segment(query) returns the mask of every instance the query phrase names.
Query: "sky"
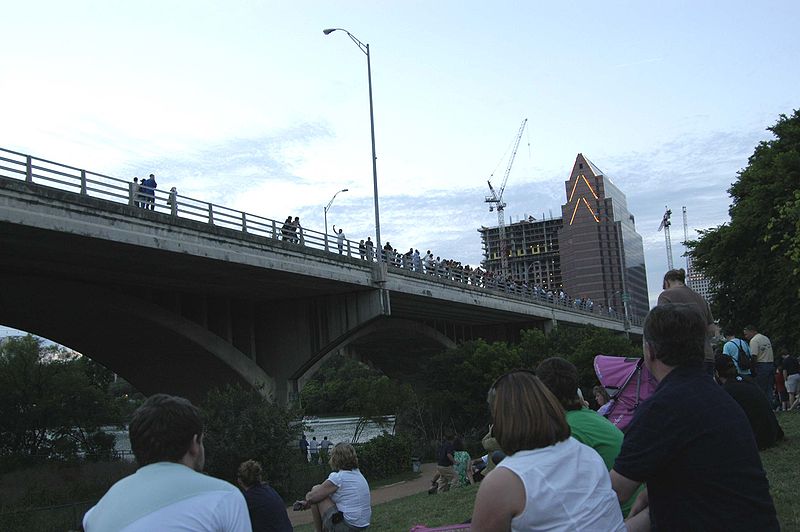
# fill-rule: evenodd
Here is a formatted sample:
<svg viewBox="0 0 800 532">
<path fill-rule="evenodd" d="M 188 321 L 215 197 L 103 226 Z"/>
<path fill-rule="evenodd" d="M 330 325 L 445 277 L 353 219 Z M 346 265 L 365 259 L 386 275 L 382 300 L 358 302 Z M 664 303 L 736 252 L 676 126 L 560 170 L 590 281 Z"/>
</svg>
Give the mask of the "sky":
<svg viewBox="0 0 800 532">
<path fill-rule="evenodd" d="M 772 138 L 766 128 L 799 106 L 800 3 L 794 1 L 672 1 L 480 2 L 471 0 L 339 1 L 43 1 L 31 0 L 4 4 L 0 62 L 0 147 L 125 179 L 155 172 L 161 190 L 176 186 L 180 194 L 283 221 L 288 214 L 300 216 L 304 227 L 323 230 L 323 208 L 338 189 L 350 189 L 336 198 L 327 218 L 355 241 L 374 234 L 373 191 L 366 56 L 342 31 L 323 36 L 323 28 L 343 28 L 370 45 L 382 240 L 403 251 L 411 247 L 475 265 L 482 259 L 478 227 L 498 224 L 484 202 L 487 179 L 502 181 L 512 143 L 523 118 L 529 119 L 504 195 L 507 218 L 558 215 L 565 196 L 564 183 L 579 152 L 595 163 L 625 194 L 644 242 L 651 301 L 655 301 L 666 264 L 664 237 L 657 229 L 666 205 L 673 209 L 673 252 L 676 266 L 683 263 L 681 207 L 687 207 L 689 233 L 726 222 L 730 200 L 726 192 L 759 142 Z"/>
</svg>

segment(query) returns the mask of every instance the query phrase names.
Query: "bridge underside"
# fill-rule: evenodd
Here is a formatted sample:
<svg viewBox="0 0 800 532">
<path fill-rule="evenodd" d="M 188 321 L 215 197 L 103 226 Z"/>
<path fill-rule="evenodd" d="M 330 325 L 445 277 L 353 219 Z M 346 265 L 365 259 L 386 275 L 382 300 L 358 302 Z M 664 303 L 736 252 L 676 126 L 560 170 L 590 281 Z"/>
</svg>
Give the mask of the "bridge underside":
<svg viewBox="0 0 800 532">
<path fill-rule="evenodd" d="M 413 273 L 386 272 L 385 267 L 280 241 L 184 220 L 35 185 L 0 178 L 0 323 L 54 340 L 100 362 L 146 394 L 158 392 L 177 393 L 199 401 L 210 388 L 231 382 L 257 386 L 280 402 L 292 398 L 324 360 L 348 347 L 391 371 L 413 363 L 413 357 L 427 356 L 466 339 L 514 341 L 522 328 L 548 328 L 556 318 L 576 321 L 597 319 L 539 305 Z M 603 322 L 600 326 L 619 327 L 619 323 Z"/>
</svg>

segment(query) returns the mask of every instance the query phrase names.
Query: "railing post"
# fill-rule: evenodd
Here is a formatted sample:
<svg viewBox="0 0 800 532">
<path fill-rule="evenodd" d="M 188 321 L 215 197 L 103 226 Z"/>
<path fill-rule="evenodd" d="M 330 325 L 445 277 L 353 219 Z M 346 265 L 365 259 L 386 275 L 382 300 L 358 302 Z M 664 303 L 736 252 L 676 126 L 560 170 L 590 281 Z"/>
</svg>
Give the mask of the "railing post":
<svg viewBox="0 0 800 532">
<path fill-rule="evenodd" d="M 241 213 L 242 223 L 242 232 L 247 232 L 246 213 L 244 212 Z"/>
<path fill-rule="evenodd" d="M 80 194 L 82 195 L 86 195 L 87 193 L 86 174 L 85 170 L 81 170 L 81 181 Z"/>
<path fill-rule="evenodd" d="M 172 200 L 170 203 L 170 213 L 172 217 L 177 217 L 178 207 L 177 193 L 173 197 L 171 194 Z"/>
<path fill-rule="evenodd" d="M 133 207 L 135 204 L 136 199 L 136 195 L 134 191 L 134 187 L 135 183 L 131 182 L 129 182 L 129 206 Z"/>
<path fill-rule="evenodd" d="M 209 203 L 208 204 L 208 222 L 210 225 L 214 225 L 213 212 L 213 204 Z"/>
<path fill-rule="evenodd" d="M 26 182 L 32 183 L 33 181 L 32 168 L 32 157 L 30 156 L 26 156 Z"/>
<path fill-rule="evenodd" d="M 272 237 L 273 239 L 277 239 L 276 231 L 277 231 L 276 227 L 276 223 L 273 219 L 272 222 Z"/>
<path fill-rule="evenodd" d="M 350 240 L 346 240 L 347 244 L 347 253 L 348 257 L 351 257 L 351 244 Z"/>
</svg>

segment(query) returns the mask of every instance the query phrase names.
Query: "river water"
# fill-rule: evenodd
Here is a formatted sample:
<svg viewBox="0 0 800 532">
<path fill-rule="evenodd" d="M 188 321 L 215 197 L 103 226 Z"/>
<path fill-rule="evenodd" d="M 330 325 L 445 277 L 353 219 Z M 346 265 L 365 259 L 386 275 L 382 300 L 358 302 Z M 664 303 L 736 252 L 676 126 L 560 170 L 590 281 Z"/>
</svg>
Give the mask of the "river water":
<svg viewBox="0 0 800 532">
<path fill-rule="evenodd" d="M 309 441 L 314 437 L 321 442 L 326 435 L 332 443 L 351 442 L 359 417 L 324 417 L 322 418 L 304 419 L 303 423 L 306 427 L 304 433 Z M 394 434 L 394 416 L 388 416 L 385 423 L 370 422 L 365 426 L 356 443 L 364 443 L 380 435 L 384 431 Z M 124 459 L 133 460 L 127 427 L 123 431 L 115 427 L 103 427 L 105 431 L 115 437 L 115 450 L 120 452 Z"/>
</svg>

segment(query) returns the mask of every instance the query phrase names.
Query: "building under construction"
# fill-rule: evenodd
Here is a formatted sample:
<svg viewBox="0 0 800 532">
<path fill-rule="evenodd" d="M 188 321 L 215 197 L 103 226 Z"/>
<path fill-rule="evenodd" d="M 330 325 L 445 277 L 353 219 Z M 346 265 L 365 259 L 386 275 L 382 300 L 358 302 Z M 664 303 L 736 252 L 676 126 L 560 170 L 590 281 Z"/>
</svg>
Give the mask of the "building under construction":
<svg viewBox="0 0 800 532">
<path fill-rule="evenodd" d="M 564 289 L 570 297 L 590 298 L 595 302 L 630 314 L 643 316 L 649 309 L 643 242 L 636 230 L 634 216 L 628 211 L 625 195 L 591 161 L 578 153 L 569 179 L 565 182 L 567 202 L 562 205 L 562 217 L 543 220 L 530 219 L 506 225 L 506 243 L 501 242 L 500 233 L 497 227 L 479 229 L 483 243 L 484 269 L 548 289 Z M 508 269 L 504 272 L 500 259 L 502 249 L 508 250 Z"/>
</svg>

